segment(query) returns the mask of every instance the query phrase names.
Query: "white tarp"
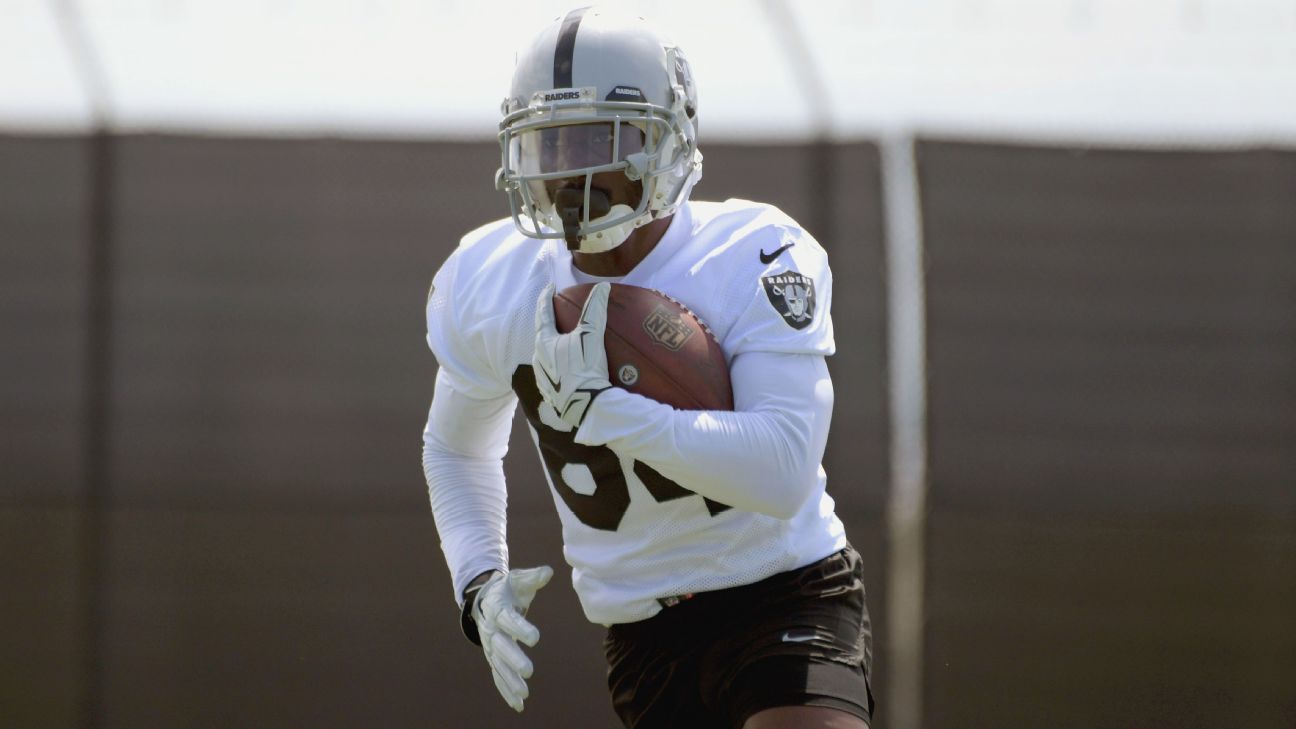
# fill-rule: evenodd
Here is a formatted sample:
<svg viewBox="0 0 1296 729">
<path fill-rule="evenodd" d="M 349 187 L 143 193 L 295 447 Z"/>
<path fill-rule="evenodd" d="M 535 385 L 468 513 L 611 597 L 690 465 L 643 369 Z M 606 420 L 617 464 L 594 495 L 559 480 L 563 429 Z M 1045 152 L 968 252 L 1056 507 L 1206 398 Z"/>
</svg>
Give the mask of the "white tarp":
<svg viewBox="0 0 1296 729">
<path fill-rule="evenodd" d="M 1227 141 L 1296 140 L 1296 3 L 1284 0 L 782 0 L 665 0 L 603 3 L 645 14 L 688 52 L 700 89 L 703 132 L 706 137 L 800 139 L 825 129 L 838 138 L 870 136 L 889 129 L 1037 137 L 1202 137 Z M 516 2 L 408 0 L 0 0 L 0 129 L 84 129 L 92 124 L 91 86 L 104 89 L 106 117 L 114 128 L 232 133 L 378 135 L 485 138 L 492 135 L 518 43 L 578 2 Z M 798 67 L 789 34 L 799 31 L 811 60 Z"/>
</svg>

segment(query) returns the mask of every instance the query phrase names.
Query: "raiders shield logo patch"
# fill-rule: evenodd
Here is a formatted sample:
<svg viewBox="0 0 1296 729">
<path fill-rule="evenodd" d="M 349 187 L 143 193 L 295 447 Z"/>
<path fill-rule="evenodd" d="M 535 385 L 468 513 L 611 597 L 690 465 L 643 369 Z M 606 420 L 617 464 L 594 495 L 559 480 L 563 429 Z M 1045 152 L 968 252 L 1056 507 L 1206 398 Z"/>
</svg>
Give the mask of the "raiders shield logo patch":
<svg viewBox="0 0 1296 729">
<path fill-rule="evenodd" d="M 643 328 L 654 342 L 672 351 L 678 351 L 693 334 L 693 330 L 689 328 L 679 316 L 658 305 L 654 309 L 643 322 Z"/>
<path fill-rule="evenodd" d="M 815 307 L 815 295 L 813 279 L 795 272 L 789 271 L 771 276 L 762 277 L 762 284 L 769 300 L 788 325 L 798 330 L 806 328 L 813 319 Z"/>
</svg>

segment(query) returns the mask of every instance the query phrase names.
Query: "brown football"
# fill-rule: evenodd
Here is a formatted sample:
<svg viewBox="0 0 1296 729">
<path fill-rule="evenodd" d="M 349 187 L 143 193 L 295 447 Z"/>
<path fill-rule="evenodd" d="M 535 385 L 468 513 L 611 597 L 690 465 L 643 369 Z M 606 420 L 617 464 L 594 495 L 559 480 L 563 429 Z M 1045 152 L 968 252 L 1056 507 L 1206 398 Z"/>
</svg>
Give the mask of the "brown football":
<svg viewBox="0 0 1296 729">
<path fill-rule="evenodd" d="M 615 283 L 610 288 L 605 343 L 610 380 L 615 385 L 682 410 L 733 410 L 733 398 L 728 368 L 723 352 L 709 328 L 681 303 L 655 290 Z M 593 284 L 582 284 L 559 291 L 554 297 L 555 320 L 559 331 L 565 333 L 574 329 Z"/>
</svg>

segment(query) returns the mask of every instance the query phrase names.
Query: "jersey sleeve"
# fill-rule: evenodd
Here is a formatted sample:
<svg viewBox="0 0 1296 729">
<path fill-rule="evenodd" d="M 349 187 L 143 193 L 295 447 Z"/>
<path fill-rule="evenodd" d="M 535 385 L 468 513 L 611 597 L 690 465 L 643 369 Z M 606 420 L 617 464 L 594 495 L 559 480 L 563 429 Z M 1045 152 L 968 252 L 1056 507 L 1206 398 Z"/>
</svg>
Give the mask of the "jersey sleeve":
<svg viewBox="0 0 1296 729">
<path fill-rule="evenodd" d="M 431 507 L 446 561 L 451 573 L 455 599 L 462 605 L 464 588 L 476 576 L 488 570 L 507 568 L 506 515 L 507 496 L 502 461 L 506 452 L 516 398 L 511 393 L 488 400 L 474 399 L 456 390 L 443 371 L 438 373 L 433 401 L 423 435 L 423 466 Z"/>
<path fill-rule="evenodd" d="M 729 282 L 726 297 L 740 312 L 720 343 L 730 359 L 749 352 L 795 354 L 832 355 L 835 349 L 831 316 L 832 278 L 826 253 L 812 236 L 796 227 L 780 226 L 763 231 L 758 240 L 764 244 L 745 246 L 734 276 Z M 766 256 L 773 258 L 766 264 Z"/>
<path fill-rule="evenodd" d="M 615 387 L 596 399 L 576 435 L 577 442 L 588 445 L 607 445 L 619 454 L 640 460 L 687 489 L 727 505 L 788 520 L 800 510 L 819 483 L 819 465 L 825 449 L 833 404 L 833 388 L 824 358 L 815 355 L 748 352 L 732 360 L 735 411 L 682 411 Z"/>
<path fill-rule="evenodd" d="M 501 459 L 506 453 L 516 399 L 508 381 L 498 370 L 498 318 L 472 308 L 473 282 L 464 263 L 466 248 L 462 246 L 449 257 L 434 278 L 426 303 L 427 341 L 439 364 L 432 406 L 424 432 L 423 464 L 431 507 L 451 575 L 455 599 L 462 604 L 464 587 L 476 576 L 490 569 L 506 569 L 508 560 L 506 536 L 506 491 Z"/>
<path fill-rule="evenodd" d="M 459 393 L 467 397 L 484 400 L 500 397 L 511 391 L 509 375 L 499 372 L 489 352 L 493 341 L 491 332 L 495 317 L 469 317 L 464 314 L 471 294 L 471 287 L 462 270 L 463 247 L 452 254 L 434 277 L 426 304 L 427 344 L 435 356 L 440 369 L 439 374 Z"/>
</svg>

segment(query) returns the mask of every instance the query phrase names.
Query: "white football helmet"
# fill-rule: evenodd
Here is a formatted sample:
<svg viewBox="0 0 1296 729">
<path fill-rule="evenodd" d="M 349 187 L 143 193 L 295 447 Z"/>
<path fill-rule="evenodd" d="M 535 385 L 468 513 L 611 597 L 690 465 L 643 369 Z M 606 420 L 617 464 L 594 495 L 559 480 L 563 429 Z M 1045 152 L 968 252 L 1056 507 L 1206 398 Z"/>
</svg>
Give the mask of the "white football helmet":
<svg viewBox="0 0 1296 729">
<path fill-rule="evenodd" d="M 517 230 L 533 238 L 565 238 L 570 249 L 590 253 L 607 251 L 623 243 L 635 228 L 673 213 L 701 177 L 702 156 L 697 147 L 697 93 L 683 53 L 640 18 L 622 16 L 596 8 L 580 8 L 553 22 L 519 53 L 509 96 L 503 103 L 499 137 L 503 163 L 496 176 L 496 187 L 507 194 Z M 596 173 L 621 172 L 629 182 L 612 186 L 593 184 Z"/>
</svg>

